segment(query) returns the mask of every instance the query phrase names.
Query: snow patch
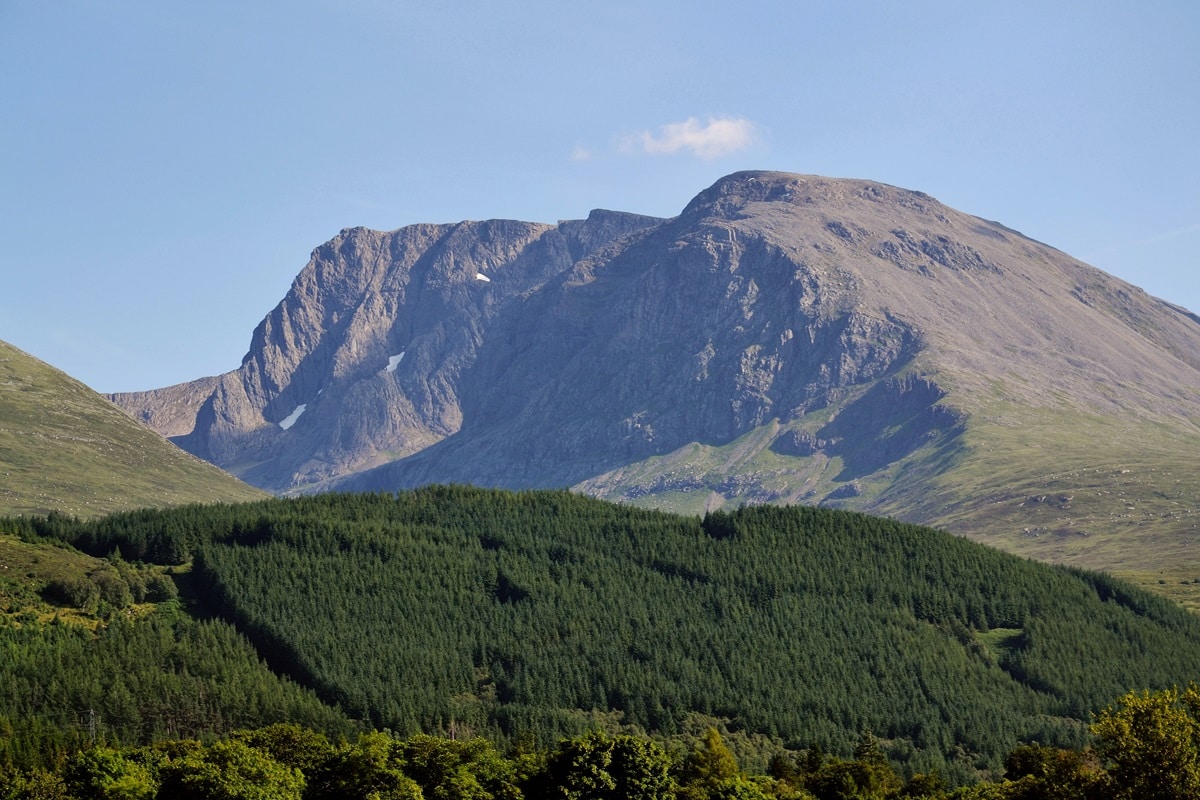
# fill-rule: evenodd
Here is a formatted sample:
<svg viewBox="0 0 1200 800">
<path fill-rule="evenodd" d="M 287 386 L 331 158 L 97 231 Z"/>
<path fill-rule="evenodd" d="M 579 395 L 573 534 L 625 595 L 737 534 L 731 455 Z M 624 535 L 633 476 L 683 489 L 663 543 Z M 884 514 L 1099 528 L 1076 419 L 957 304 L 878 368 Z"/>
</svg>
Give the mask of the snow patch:
<svg viewBox="0 0 1200 800">
<path fill-rule="evenodd" d="M 405 355 L 405 351 L 398 354 L 389 356 L 388 363 L 385 372 L 394 372 L 397 368 L 398 365 Z"/>
<path fill-rule="evenodd" d="M 290 415 L 278 423 L 281 429 L 286 430 L 293 426 L 298 419 L 304 412 L 307 408 L 307 404 L 299 404 Z"/>
<path fill-rule="evenodd" d="M 490 282 L 490 278 L 482 273 L 477 273 L 475 277 L 478 280 L 485 282 Z"/>
</svg>

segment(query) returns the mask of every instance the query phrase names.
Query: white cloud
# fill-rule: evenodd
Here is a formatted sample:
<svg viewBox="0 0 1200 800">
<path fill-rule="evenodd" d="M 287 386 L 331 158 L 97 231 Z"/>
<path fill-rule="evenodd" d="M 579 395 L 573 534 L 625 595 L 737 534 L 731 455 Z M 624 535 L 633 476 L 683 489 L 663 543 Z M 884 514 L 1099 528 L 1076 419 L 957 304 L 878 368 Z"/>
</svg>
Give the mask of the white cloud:
<svg viewBox="0 0 1200 800">
<path fill-rule="evenodd" d="M 573 161 L 584 161 L 591 160 L 593 156 L 592 152 L 583 146 L 577 145 L 571 153 L 570 158 Z"/>
<path fill-rule="evenodd" d="M 755 141 L 758 128 L 751 122 L 743 118 L 711 117 L 703 124 L 695 116 L 686 120 L 661 126 L 657 134 L 647 131 L 626 138 L 622 144 L 621 152 L 643 152 L 651 154 L 672 154 L 686 150 L 703 159 L 712 159 L 744 149 Z"/>
</svg>

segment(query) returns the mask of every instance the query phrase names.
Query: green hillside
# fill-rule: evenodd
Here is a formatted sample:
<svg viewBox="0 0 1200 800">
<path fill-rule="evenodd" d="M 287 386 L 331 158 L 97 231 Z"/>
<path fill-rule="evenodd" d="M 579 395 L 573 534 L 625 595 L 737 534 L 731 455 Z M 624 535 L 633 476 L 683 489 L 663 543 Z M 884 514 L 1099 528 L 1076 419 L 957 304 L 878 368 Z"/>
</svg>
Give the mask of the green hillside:
<svg viewBox="0 0 1200 800">
<path fill-rule="evenodd" d="M 616 470 L 603 482 L 584 482 L 580 490 L 646 507 L 690 514 L 738 504 L 788 501 L 855 509 L 941 528 L 1016 554 L 1046 562 L 1110 572 L 1200 613 L 1200 470 L 1195 469 L 1200 430 L 1187 419 L 1125 417 L 1121 419 L 1059 408 L 1031 408 L 995 399 L 980 398 L 979 408 L 962 418 L 962 429 L 953 439 L 934 438 L 879 472 L 860 474 L 848 468 L 846 458 L 796 457 L 774 452 L 772 445 L 784 431 L 818 437 L 829 412 L 817 412 L 783 427 L 775 421 L 720 447 L 696 444 Z M 886 436 L 866 446 L 882 452 L 888 447 Z M 746 477 L 738 483 L 727 479 L 731 469 Z M 647 484 L 661 485 L 661 490 L 643 491 Z"/>
<path fill-rule="evenodd" d="M 6 343 L 0 341 L 0 514 L 43 514 L 54 511 L 88 518 L 119 510 L 143 507 L 158 507 L 199 502 L 235 502 L 261 498 L 264 494 L 166 442 L 84 385 Z"/>
<path fill-rule="evenodd" d="M 89 522 L 49 520 L 6 523 L 27 537 L 50 534 L 96 554 L 119 548 L 125 558 L 179 561 L 194 556 L 196 582 L 206 602 L 248 635 L 270 663 L 352 713 L 401 733 L 450 731 L 508 741 L 529 734 L 543 742 L 585 731 L 611 711 L 627 724 L 670 734 L 697 712 L 799 749 L 813 743 L 846 754 L 867 729 L 883 740 L 890 756 L 920 768 L 937 767 L 958 774 L 996 766 L 1021 740 L 1075 747 L 1083 743 L 1091 715 L 1131 688 L 1181 685 L 1200 674 L 1200 621 L 1175 606 L 1108 577 L 1020 559 L 940 532 L 833 509 L 758 506 L 696 519 L 614 505 L 562 492 L 509 493 L 454 487 L 432 487 L 398 495 L 341 495 L 121 514 Z"/>
<path fill-rule="evenodd" d="M 355 726 L 341 712 L 320 702 L 311 692 L 272 672 L 240 633 L 224 621 L 199 619 L 185 612 L 178 598 L 177 582 L 187 584 L 187 575 L 176 570 L 91 557 L 60 545 L 24 541 L 0 533 L 0 679 L 0 767 L 26 768 L 58 764 L 66 755 L 93 742 L 136 746 L 165 738 L 209 736 L 290 719 L 337 735 L 352 732 Z"/>
<path fill-rule="evenodd" d="M 1193 611 L 1200 611 L 1200 472 L 1195 468 L 1200 434 L 1188 420 L 1132 417 L 1121 420 L 1076 412 L 1020 409 L 995 401 L 971 417 L 954 468 L 935 473 L 914 462 L 911 475 L 869 506 L 871 513 L 927 519 L 932 524 L 1018 554 L 1047 562 L 1108 571 L 1176 601 Z"/>
</svg>

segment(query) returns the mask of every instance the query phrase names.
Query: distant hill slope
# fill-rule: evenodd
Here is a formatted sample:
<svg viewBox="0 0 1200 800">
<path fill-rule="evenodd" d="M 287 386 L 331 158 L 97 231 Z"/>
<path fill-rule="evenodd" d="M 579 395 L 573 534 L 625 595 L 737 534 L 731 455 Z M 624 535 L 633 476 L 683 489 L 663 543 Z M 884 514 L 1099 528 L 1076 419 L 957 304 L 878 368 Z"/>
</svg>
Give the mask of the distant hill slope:
<svg viewBox="0 0 1200 800">
<path fill-rule="evenodd" d="M 1200 318 L 1014 231 L 945 206 L 926 195 L 878 183 L 771 172 L 743 172 L 719 180 L 669 221 L 603 211 L 555 226 L 503 221 L 413 226 L 390 232 L 350 229 L 316 250 L 284 299 L 257 328 L 241 368 L 214 379 L 114 399 L 187 449 L 274 493 L 390 489 L 450 481 L 513 488 L 568 486 L 601 497 L 691 513 L 748 503 L 810 503 L 858 509 L 945 528 L 1047 560 L 1154 574 L 1168 566 L 1186 571 L 1172 581 L 1200 578 L 1200 345 Z"/>
<path fill-rule="evenodd" d="M 1080 746 L 1090 715 L 1130 688 L 1180 685 L 1200 674 L 1200 619 L 1107 576 L 1046 566 L 933 530 L 832 509 L 757 506 L 695 518 L 631 508 L 559 491 L 511 493 L 450 486 L 386 495 L 325 495 L 242 505 L 141 512 L 53 528 L 56 534 L 95 554 L 120 549 L 127 559 L 193 552 L 197 586 L 211 606 L 246 632 L 271 663 L 355 715 L 397 731 L 446 730 L 504 738 L 530 733 L 547 742 L 585 730 L 607 711 L 620 711 L 625 722 L 669 733 L 691 713 L 728 718 L 736 729 L 770 734 L 797 748 L 814 742 L 847 754 L 862 731 L 871 730 L 915 770 L 995 768 L 1017 741 Z"/>
<path fill-rule="evenodd" d="M 124 509 L 165 506 L 196 502 L 237 502 L 262 497 L 262 492 L 171 445 L 157 434 L 137 424 L 120 409 L 79 382 L 6 343 L 0 341 L 0 514 L 44 514 L 52 511 L 87 517 Z"/>
</svg>

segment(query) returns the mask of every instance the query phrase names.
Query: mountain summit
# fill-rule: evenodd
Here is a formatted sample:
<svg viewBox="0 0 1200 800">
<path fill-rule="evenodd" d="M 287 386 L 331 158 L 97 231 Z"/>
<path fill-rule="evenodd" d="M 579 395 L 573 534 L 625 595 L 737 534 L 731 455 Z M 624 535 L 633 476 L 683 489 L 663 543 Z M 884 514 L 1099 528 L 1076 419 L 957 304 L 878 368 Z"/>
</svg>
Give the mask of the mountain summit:
<svg viewBox="0 0 1200 800">
<path fill-rule="evenodd" d="M 804 502 L 859 508 L 977 536 L 1038 557 L 1104 567 L 1146 568 L 1175 553 L 1197 553 L 1200 488 L 1193 457 L 1200 447 L 1200 318 L 1010 229 L 947 207 L 925 194 L 872 182 L 770 172 L 741 172 L 722 178 L 669 220 L 605 211 L 555 225 L 502 221 L 410 226 L 391 232 L 349 228 L 315 251 L 281 303 L 259 324 L 241 368 L 218 377 L 112 399 L 181 446 L 256 485 L 282 494 L 327 489 L 392 489 L 434 482 L 462 482 L 511 488 L 569 486 L 603 497 L 694 512 L 740 503 Z"/>
</svg>

